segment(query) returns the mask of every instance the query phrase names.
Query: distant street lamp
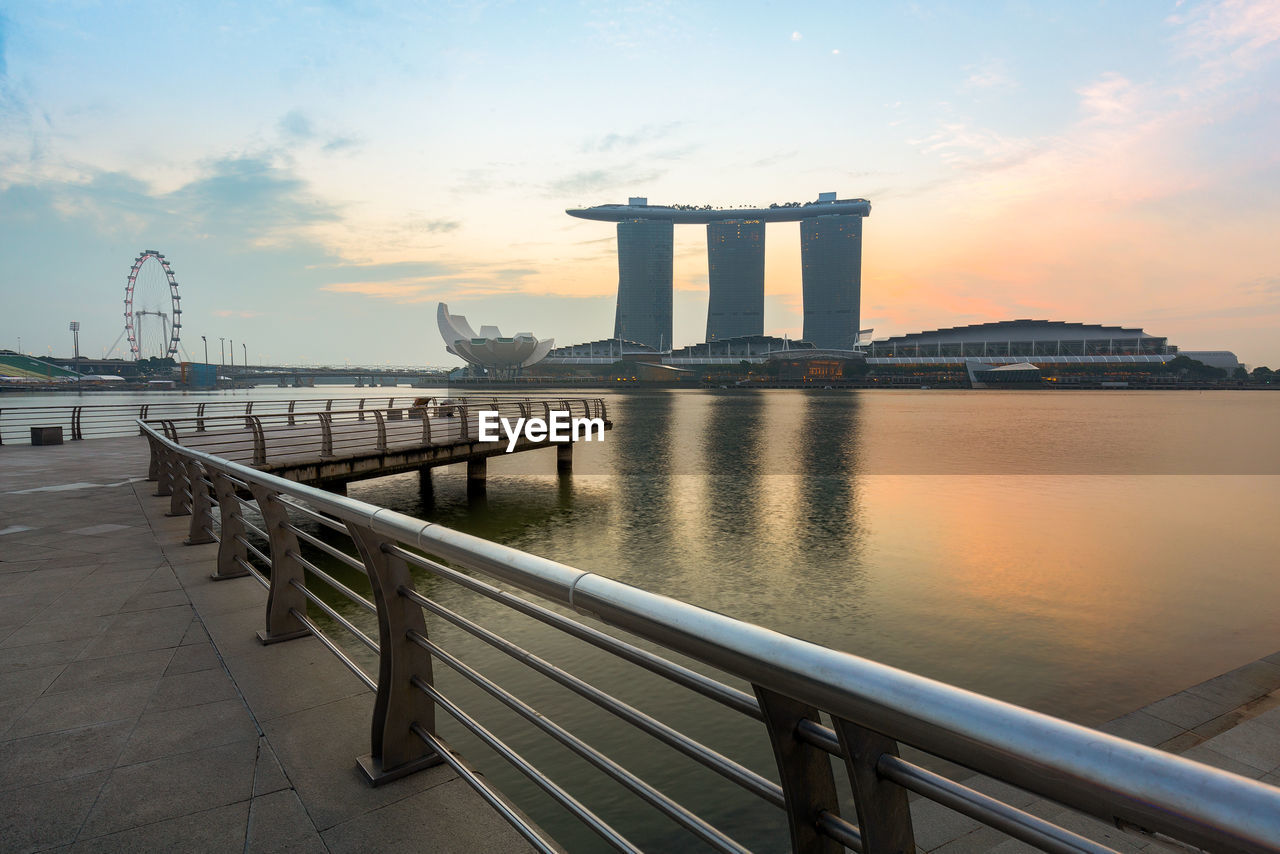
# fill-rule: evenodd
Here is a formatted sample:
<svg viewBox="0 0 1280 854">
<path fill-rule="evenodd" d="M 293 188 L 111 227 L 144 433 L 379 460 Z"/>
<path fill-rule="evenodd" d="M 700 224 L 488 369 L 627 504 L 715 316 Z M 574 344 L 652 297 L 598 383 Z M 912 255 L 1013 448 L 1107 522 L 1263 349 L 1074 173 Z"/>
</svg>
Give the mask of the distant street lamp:
<svg viewBox="0 0 1280 854">
<path fill-rule="evenodd" d="M 204 347 L 204 361 L 207 365 L 208 361 L 208 350 L 207 339 L 205 335 L 201 335 L 202 340 Z"/>
<path fill-rule="evenodd" d="M 220 337 L 220 365 L 225 366 L 225 338 Z"/>
<path fill-rule="evenodd" d="M 78 334 L 81 324 L 77 321 L 71 321 L 69 325 L 69 331 L 73 332 L 74 350 L 74 364 L 77 376 L 77 388 L 80 384 L 79 357 L 78 338 Z"/>
<path fill-rule="evenodd" d="M 244 357 L 242 361 L 242 365 L 247 368 L 247 344 L 242 341 L 242 350 Z"/>
<path fill-rule="evenodd" d="M 230 343 L 230 367 L 234 369 L 234 340 L 229 338 L 228 340 Z"/>
</svg>

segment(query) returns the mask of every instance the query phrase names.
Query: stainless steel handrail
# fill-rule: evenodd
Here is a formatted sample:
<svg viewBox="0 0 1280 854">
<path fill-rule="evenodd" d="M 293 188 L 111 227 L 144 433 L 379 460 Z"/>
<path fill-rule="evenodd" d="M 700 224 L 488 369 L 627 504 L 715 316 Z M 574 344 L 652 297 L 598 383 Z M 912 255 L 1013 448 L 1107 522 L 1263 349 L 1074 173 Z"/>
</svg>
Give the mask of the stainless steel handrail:
<svg viewBox="0 0 1280 854">
<path fill-rule="evenodd" d="M 1053 850 L 1100 850 L 1064 829 L 898 758 L 898 743 L 909 745 L 1124 828 L 1162 836 L 1212 851 L 1280 852 L 1280 789 L 955 687 L 779 633 L 399 513 L 282 479 L 172 442 L 150 425 L 138 422 L 160 456 L 159 487 L 179 507 L 183 474 L 193 462 L 211 476 L 248 485 L 267 515 L 298 502 L 341 523 L 352 535 L 372 584 L 379 623 L 380 673 L 401 676 L 376 680 L 379 700 L 371 779 L 442 758 L 463 768 L 432 727 L 434 704 L 447 703 L 432 684 L 430 659 L 447 660 L 427 637 L 422 605 L 406 566 L 412 563 L 453 573 L 438 560 L 480 573 L 750 682 L 775 752 L 794 849 L 826 851 L 852 844 L 871 852 L 914 846 L 906 793 L 910 790 L 961 811 L 1011 835 Z M 841 817 L 828 751 L 844 759 L 856 800 L 857 826 Z M 679 821 L 683 808 L 651 795 L 648 800 Z M 575 740 L 575 746 L 613 771 L 606 756 Z M 312 632 L 303 598 L 291 614 Z M 715 847 L 734 847 L 727 836 L 708 830 Z M 506 689 L 491 682 L 484 687 L 508 703 Z M 493 795 L 482 781 L 468 780 L 488 799 Z M 404 746 L 412 735 L 420 752 Z M 432 705 L 405 712 L 416 701 Z M 520 704 L 522 715 L 541 714 Z M 597 828 L 609 842 L 612 830 Z"/>
</svg>

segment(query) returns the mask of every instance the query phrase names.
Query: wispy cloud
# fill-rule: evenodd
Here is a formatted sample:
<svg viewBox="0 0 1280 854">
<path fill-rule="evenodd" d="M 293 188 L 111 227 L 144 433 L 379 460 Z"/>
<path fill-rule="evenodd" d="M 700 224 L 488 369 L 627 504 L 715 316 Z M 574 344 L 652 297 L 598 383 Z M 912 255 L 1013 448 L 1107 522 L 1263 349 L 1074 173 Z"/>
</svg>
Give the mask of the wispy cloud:
<svg viewBox="0 0 1280 854">
<path fill-rule="evenodd" d="M 656 180 L 665 173 L 660 170 L 646 170 L 630 165 L 620 167 L 590 169 L 577 171 L 553 180 L 547 184 L 548 194 L 558 197 L 571 196 L 575 197 L 623 188 L 632 188 Z"/>
<path fill-rule="evenodd" d="M 790 36 L 790 40 L 793 42 L 800 42 L 803 38 L 802 34 L 798 31 L 793 31 Z"/>
<path fill-rule="evenodd" d="M 666 138 L 682 126 L 682 122 L 647 123 L 628 133 L 613 132 L 587 140 L 581 147 L 584 153 L 605 153 L 629 149 Z"/>
<path fill-rule="evenodd" d="M 983 90 L 1011 89 L 1016 87 L 1016 82 L 1010 73 L 1004 60 L 1000 59 L 991 59 L 982 63 L 965 67 L 967 76 L 961 87 L 967 91 Z"/>
<path fill-rule="evenodd" d="M 1168 17 L 1168 23 L 1178 28 L 1177 41 L 1183 53 L 1197 57 L 1219 77 L 1256 68 L 1273 56 L 1280 43 L 1280 5 L 1272 0 L 1222 0 L 1222 2 L 1197 4 L 1185 12 L 1180 11 Z"/>
</svg>

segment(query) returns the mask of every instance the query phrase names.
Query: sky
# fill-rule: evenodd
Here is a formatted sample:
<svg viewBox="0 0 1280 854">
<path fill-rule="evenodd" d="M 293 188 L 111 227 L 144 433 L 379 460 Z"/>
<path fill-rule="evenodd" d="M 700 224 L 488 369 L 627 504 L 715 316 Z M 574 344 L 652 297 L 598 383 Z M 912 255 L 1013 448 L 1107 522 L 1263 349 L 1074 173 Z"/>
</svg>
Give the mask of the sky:
<svg viewBox="0 0 1280 854">
<path fill-rule="evenodd" d="M 455 2 L 115 3 L 18 0 L 0 10 L 0 348 L 69 355 L 68 321 L 79 320 L 81 354 L 120 353 L 126 275 L 142 248 L 165 252 L 180 284 L 184 357 L 203 360 L 202 339 L 236 341 L 236 360 L 275 364 L 456 365 L 435 328 L 438 301 L 473 322 L 573 343 L 611 336 L 617 283 L 615 226 L 567 217 L 565 208 L 648 197 L 651 203 L 734 205 L 813 200 L 824 190 L 872 201 L 864 235 L 861 325 L 877 337 L 982 321 L 1029 318 L 1139 326 L 1185 349 L 1232 349 L 1246 364 L 1280 366 L 1280 1 L 1195 2 L 704 2 Z M 799 229 L 795 223 L 767 227 L 765 332 L 801 336 Z M 708 300 L 704 226 L 678 226 L 675 235 L 675 344 L 702 341 Z"/>
</svg>

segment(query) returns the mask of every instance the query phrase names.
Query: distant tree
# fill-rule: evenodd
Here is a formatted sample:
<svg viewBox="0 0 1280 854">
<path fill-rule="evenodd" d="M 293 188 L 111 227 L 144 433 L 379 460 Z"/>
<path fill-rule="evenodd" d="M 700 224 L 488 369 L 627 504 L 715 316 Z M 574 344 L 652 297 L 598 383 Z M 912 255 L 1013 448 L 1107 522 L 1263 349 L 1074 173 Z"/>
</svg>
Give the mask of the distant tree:
<svg viewBox="0 0 1280 854">
<path fill-rule="evenodd" d="M 1253 369 L 1249 376 L 1250 380 L 1256 383 L 1271 384 L 1277 382 L 1280 373 L 1274 372 L 1266 366 L 1258 366 Z"/>
<path fill-rule="evenodd" d="M 1249 373 L 1245 367 L 1241 366 L 1237 366 L 1232 374 L 1232 378 L 1238 380 L 1249 380 Z"/>
<path fill-rule="evenodd" d="M 1227 377 L 1228 373 L 1225 369 L 1211 366 L 1183 355 L 1179 355 L 1166 363 L 1159 369 L 1160 373 L 1177 375 L 1185 378 L 1199 380 L 1222 379 Z"/>
</svg>

